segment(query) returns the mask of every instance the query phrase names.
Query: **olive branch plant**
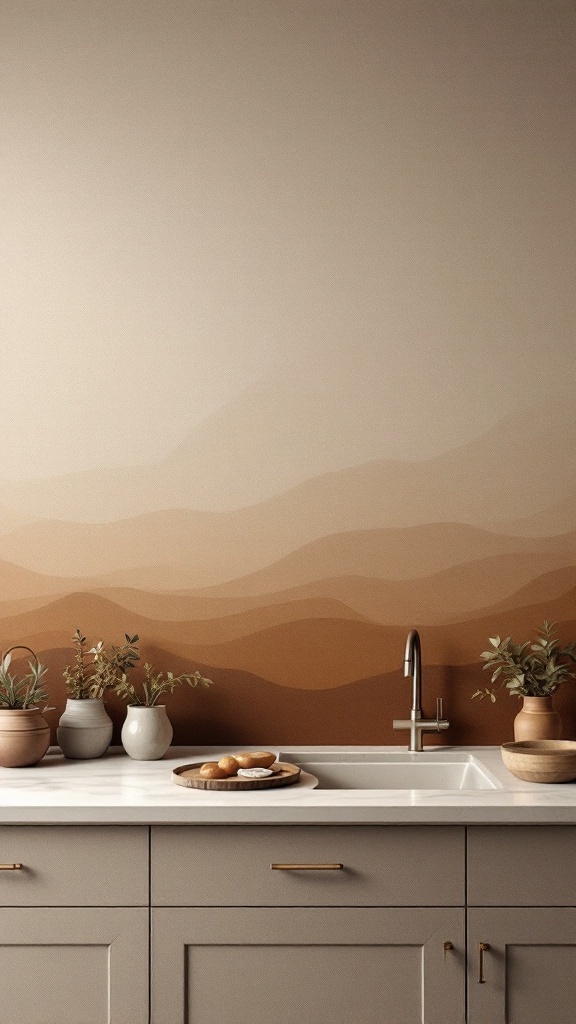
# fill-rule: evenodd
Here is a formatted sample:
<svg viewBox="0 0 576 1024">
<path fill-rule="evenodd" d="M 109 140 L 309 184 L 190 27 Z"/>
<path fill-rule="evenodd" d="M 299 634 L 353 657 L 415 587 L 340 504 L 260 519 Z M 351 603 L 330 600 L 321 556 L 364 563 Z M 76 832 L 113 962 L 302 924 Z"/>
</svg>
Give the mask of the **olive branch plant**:
<svg viewBox="0 0 576 1024">
<path fill-rule="evenodd" d="M 176 677 L 171 671 L 165 672 L 158 672 L 150 663 L 145 663 L 144 668 L 145 677 L 141 684 L 140 690 L 127 679 L 124 673 L 116 685 L 116 693 L 130 705 L 144 707 L 154 707 L 162 695 L 168 692 L 172 693 L 176 687 L 185 683 L 194 689 L 198 686 L 205 687 L 212 685 L 213 681 L 201 675 L 199 671 L 192 673 L 182 673 Z"/>
<path fill-rule="evenodd" d="M 9 668 L 11 663 L 12 655 L 10 650 L 3 656 L 0 665 L 0 710 L 30 710 L 48 702 L 49 695 L 45 687 L 44 678 L 47 669 L 37 660 L 35 653 L 28 648 L 22 648 L 30 651 L 34 657 L 34 661 L 28 661 L 29 671 L 19 679 Z M 51 708 L 43 707 L 43 711 L 52 710 Z"/>
<path fill-rule="evenodd" d="M 82 700 L 102 698 L 105 692 L 115 688 L 121 677 L 125 677 L 126 672 L 134 667 L 139 658 L 137 644 L 139 639 L 138 635 L 125 634 L 125 643 L 121 646 L 114 644 L 107 647 L 101 639 L 92 648 L 87 648 L 88 641 L 78 628 L 71 639 L 75 647 L 74 665 L 64 667 L 64 675 L 67 693 L 72 698 Z"/>
<path fill-rule="evenodd" d="M 501 687 L 508 689 L 510 695 L 539 697 L 552 695 L 563 682 L 574 681 L 576 674 L 576 642 L 571 642 L 563 646 L 555 632 L 557 624 L 546 621 L 535 632 L 535 637 L 519 645 L 509 637 L 503 640 L 498 636 L 488 639 L 493 648 L 479 655 L 485 662 L 483 669 L 493 669 L 491 683 L 500 680 Z M 477 689 L 472 698 L 482 699 L 487 696 L 494 703 L 497 695 L 493 688 Z"/>
</svg>

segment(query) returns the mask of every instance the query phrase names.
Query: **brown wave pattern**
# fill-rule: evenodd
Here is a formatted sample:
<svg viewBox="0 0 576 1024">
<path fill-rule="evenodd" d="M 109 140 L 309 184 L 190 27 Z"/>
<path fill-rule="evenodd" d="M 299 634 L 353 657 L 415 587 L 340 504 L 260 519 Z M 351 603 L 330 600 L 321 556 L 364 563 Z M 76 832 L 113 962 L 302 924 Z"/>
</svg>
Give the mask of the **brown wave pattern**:
<svg viewBox="0 0 576 1024">
<path fill-rule="evenodd" d="M 327 600 L 291 602 L 287 605 L 276 605 L 210 620 L 186 621 L 157 621 L 123 608 L 108 599 L 95 594 L 82 593 L 68 595 L 40 608 L 0 621 L 0 641 L 5 647 L 15 636 L 38 642 L 37 637 L 53 636 L 55 645 L 67 644 L 74 628 L 79 625 L 83 631 L 111 638 L 125 632 L 138 633 L 150 641 L 159 640 L 176 644 L 183 643 L 207 646 L 238 642 L 256 635 L 263 630 L 276 628 L 287 623 L 297 627 L 300 621 L 359 621 L 364 620 L 338 602 Z"/>
<path fill-rule="evenodd" d="M 470 563 L 414 580 L 398 581 L 355 576 L 336 577 L 265 594 L 233 597 L 208 597 L 201 592 L 161 594 L 126 588 L 93 591 L 125 608 L 151 618 L 179 621 L 218 618 L 261 608 L 264 626 L 265 609 L 270 606 L 296 607 L 303 601 L 330 601 L 357 614 L 346 617 L 362 617 L 381 624 L 398 625 L 414 622 L 440 624 L 475 615 L 480 607 L 491 607 L 491 602 L 506 607 L 538 600 L 538 589 L 542 587 L 542 598 L 557 597 L 571 588 L 576 569 L 564 568 L 546 572 L 557 561 L 563 566 L 564 556 L 537 555 L 519 556 L 510 555 Z M 524 580 L 528 580 L 525 596 L 515 598 Z M 319 609 L 317 617 L 326 617 Z"/>
<path fill-rule="evenodd" d="M 384 626 L 373 623 L 318 619 L 287 623 L 219 645 L 172 645 L 174 650 L 193 660 L 223 669 L 235 669 L 264 678 L 283 687 L 293 689 L 333 689 L 371 676 L 393 671 L 402 661 L 407 627 Z M 479 658 L 480 652 L 486 649 L 488 637 L 496 633 L 522 635 L 539 625 L 548 614 L 558 623 L 564 634 L 576 628 L 576 590 L 555 601 L 513 609 L 506 612 L 444 627 L 420 626 L 426 665 L 460 665 Z"/>
<path fill-rule="evenodd" d="M 494 620 L 497 616 L 521 608 L 536 606 L 551 611 L 555 609 L 562 615 L 562 605 L 566 606 L 567 615 L 571 616 L 576 610 L 573 606 L 574 598 L 576 591 L 576 564 L 556 570 L 548 572 L 532 580 L 505 599 L 490 606 L 477 609 L 469 617 L 474 619 L 489 617 Z"/>
<path fill-rule="evenodd" d="M 73 580 L 41 577 L 12 566 L 9 573 L 0 571 L 3 595 L 37 592 L 37 596 L 18 597 L 0 602 L 0 621 L 46 606 L 69 593 L 72 582 L 74 592 L 90 592 L 144 618 L 169 622 L 218 619 L 261 609 L 259 627 L 271 624 L 271 613 L 279 621 L 305 617 L 306 602 L 310 602 L 309 617 L 361 617 L 384 624 L 401 625 L 412 622 L 439 624 L 476 616 L 482 608 L 502 609 L 557 597 L 569 590 L 573 584 L 576 568 L 565 565 L 566 555 L 553 553 L 495 556 L 456 566 L 428 576 L 409 580 L 391 580 L 354 576 L 341 576 L 262 594 L 226 597 L 208 596 L 205 591 L 155 592 L 133 588 L 97 588 L 94 580 Z M 281 613 L 265 611 L 274 606 L 284 606 Z"/>
<path fill-rule="evenodd" d="M 571 588 L 574 569 L 564 568 L 566 555 L 546 554 L 497 556 L 459 565 L 429 576 L 406 580 L 392 580 L 353 576 L 346 576 L 323 579 L 284 590 L 244 597 L 208 597 L 201 591 L 178 597 L 178 601 L 189 602 L 196 616 L 205 617 L 208 609 L 231 612 L 239 609 L 326 595 L 345 604 L 371 620 L 390 625 L 404 625 L 411 622 L 439 624 L 477 616 L 480 608 L 508 607 L 530 603 L 540 598 L 557 597 Z M 119 594 L 118 603 L 131 607 L 136 592 L 110 592 Z M 225 593 L 228 588 L 224 587 L 210 593 Z M 147 600 L 154 603 L 155 595 L 146 595 Z M 561 568 L 546 572 L 557 563 Z"/>
<path fill-rule="evenodd" d="M 445 696 L 452 724 L 450 742 L 488 742 L 509 736 L 514 704 L 503 697 L 496 707 L 470 704 L 471 691 L 487 680 L 478 657 L 491 634 L 526 636 L 546 618 L 558 622 L 561 635 L 573 639 L 576 624 L 576 422 L 569 393 L 512 413 L 478 438 L 435 458 L 414 462 L 377 458 L 359 465 L 362 456 L 378 450 L 378 434 L 341 469 L 339 438 L 335 439 L 332 462 L 303 444 L 294 486 L 269 496 L 285 467 L 264 475 L 262 449 L 246 444 L 246 433 L 234 431 L 235 449 L 228 447 L 230 427 L 220 420 L 219 470 L 211 478 L 205 503 L 226 512 L 193 509 L 198 465 L 213 465 L 215 435 L 208 423 L 200 461 L 198 444 L 188 443 L 160 465 L 5 486 L 0 511 L 0 645 L 24 643 L 44 654 L 59 711 L 64 701 L 61 667 L 73 656 L 70 641 L 74 628 L 118 643 L 124 632 L 141 634 L 143 655 L 162 668 L 199 668 L 218 682 L 210 691 L 176 693 L 173 706 L 177 740 L 196 743 L 199 733 L 214 742 L 399 742 L 391 730 L 391 718 L 406 716 L 410 690 L 400 671 L 406 630 L 416 625 L 422 634 L 427 696 Z M 239 491 L 253 499 L 267 495 L 260 503 L 238 507 Z M 547 488 L 526 487 L 528 466 L 531 479 L 547 479 Z M 309 435 L 315 406 L 299 419 Z M 272 402 L 273 420 L 282 435 L 284 418 Z M 166 493 L 179 508 L 161 508 Z M 559 698 L 570 714 L 569 688 Z M 231 477 L 229 451 L 239 452 Z M 111 698 L 117 723 L 122 708 Z M 102 522 L 82 521 L 93 511 Z"/>
<path fill-rule="evenodd" d="M 460 524 L 443 523 L 402 529 L 360 531 L 321 538 L 251 574 L 214 587 L 168 592 L 102 585 L 102 577 L 44 575 L 6 561 L 0 564 L 4 592 L 0 618 L 0 647 L 22 642 L 45 654 L 58 711 L 65 702 L 60 669 L 72 658 L 71 635 L 77 625 L 93 639 L 101 637 L 118 642 L 125 632 L 142 636 L 142 658 L 152 658 L 160 668 L 199 667 L 219 684 L 205 695 L 177 694 L 174 706 L 178 730 L 185 730 L 190 707 L 201 706 L 207 715 L 207 734 L 215 736 L 217 727 L 223 731 L 220 742 L 259 742 L 273 724 L 267 706 L 272 706 L 283 742 L 337 742 L 345 718 L 350 729 L 345 742 L 372 742 L 374 712 L 366 699 L 383 700 L 385 714 L 398 704 L 390 719 L 406 714 L 410 694 L 400 672 L 406 631 L 416 625 L 422 636 L 426 672 L 452 704 L 457 731 L 450 736 L 468 737 L 469 722 L 484 722 L 485 711 L 469 704 L 472 690 L 486 681 L 478 659 L 491 634 L 525 636 L 546 618 L 557 621 L 562 635 L 573 636 L 576 629 L 576 533 L 540 538 L 503 535 Z M 222 704 L 225 693 L 236 707 L 242 687 L 259 724 L 258 739 L 251 740 L 245 711 L 238 720 L 236 733 Z M 498 710 L 489 722 L 507 723 L 508 711 Z M 192 554 L 188 550 L 189 565 L 167 567 L 192 574 Z M 318 716 L 313 737 L 311 731 L 306 715 Z M 177 541 L 172 537 L 166 543 L 176 559 Z M 470 742 L 482 742 L 480 723 Z M 382 727 L 387 738 L 373 742 L 399 741 Z M 112 697 L 117 722 L 122 709 Z M 112 576 L 130 577 L 129 568 Z M 96 530 L 97 540 L 110 533 Z M 257 702 L 266 701 L 266 713 Z"/>
<path fill-rule="evenodd" d="M 525 517 L 517 518 L 513 520 L 497 520 L 491 523 L 485 523 L 486 527 L 497 532 L 512 533 L 518 535 L 535 537 L 563 533 L 576 529 L 576 487 L 573 487 L 568 496 L 544 509 Z"/>
<path fill-rule="evenodd" d="M 52 495 L 48 506 L 67 516 L 76 507 L 78 520 L 98 507 L 92 489 L 98 478 L 100 497 L 129 494 L 128 471 L 101 471 L 4 487 L 4 502 L 13 501 L 15 511 L 0 508 L 0 558 L 48 576 L 101 577 L 101 586 L 128 585 L 156 591 L 213 586 L 254 574 L 314 544 L 326 548 L 331 537 L 340 536 L 357 557 L 359 535 L 390 531 L 388 547 L 378 541 L 379 551 L 399 549 L 404 561 L 395 571 L 356 569 L 356 574 L 399 579 L 426 574 L 489 554 L 536 550 L 520 541 L 536 540 L 549 549 L 554 535 L 576 532 L 576 426 L 570 394 L 567 401 L 544 402 L 506 417 L 477 439 L 436 458 L 416 462 L 379 459 L 303 479 L 301 483 L 259 503 L 220 512 L 193 509 L 193 494 L 182 494 L 182 508 L 150 508 L 148 496 L 163 502 L 166 493 L 176 505 L 179 482 L 199 479 L 197 474 L 183 472 L 178 460 L 165 460 L 176 475 L 162 487 L 156 476 L 158 466 L 138 467 L 133 471 L 145 478 L 138 513 L 121 519 L 113 508 L 100 510 L 101 523 L 37 517 L 47 513 L 41 501 L 46 488 Z M 410 539 L 403 532 L 412 527 L 428 535 L 428 543 L 420 549 L 421 564 L 410 567 Z M 463 532 L 475 528 L 506 540 L 496 550 Z M 327 572 L 326 566 L 307 580 L 353 573 L 344 560 Z M 456 551 L 452 562 L 445 561 L 448 548 L 442 538 L 449 523 Z M 541 467 L 547 488 L 526 487 L 526 467 L 535 479 Z M 34 521 L 22 511 L 29 505 L 34 511 Z M 495 452 L 502 472 L 494 472 Z M 430 565 L 436 547 L 441 558 Z M 67 492 L 74 483 L 75 501 Z M 494 527 L 496 512 L 502 526 Z"/>
<path fill-rule="evenodd" d="M 202 597 L 254 596 L 312 583 L 337 575 L 373 577 L 400 581 L 426 576 L 485 558 L 507 558 L 512 555 L 548 555 L 551 569 L 572 563 L 576 553 L 576 531 L 549 537 L 534 538 L 500 534 L 466 525 L 450 522 L 402 528 L 351 531 L 320 537 L 277 559 L 276 553 L 262 562 L 263 552 L 245 555 L 249 546 L 244 536 L 228 537 L 225 547 L 215 550 L 209 536 L 199 534 L 190 539 L 191 521 L 187 512 L 176 511 L 108 524 L 32 523 L 0 539 L 0 581 L 3 585 L 3 599 L 87 589 L 122 587 L 169 592 L 202 588 Z M 255 572 L 243 574 L 247 559 L 261 563 Z M 204 579 L 222 577 L 218 585 L 203 586 Z M 156 561 L 149 565 L 152 551 Z"/>
<path fill-rule="evenodd" d="M 410 701 L 410 688 L 400 669 L 330 689 L 299 690 L 284 688 L 279 699 L 277 688 L 267 680 L 238 670 L 221 671 L 191 661 L 186 655 L 158 645 L 146 648 L 146 656 L 156 664 L 170 664 L 176 673 L 198 667 L 214 679 L 215 685 L 207 690 L 178 689 L 170 699 L 169 714 L 174 727 L 174 743 L 196 746 L 200 760 L 203 746 L 233 745 L 332 744 L 406 744 L 405 734 L 392 730 L 393 718 L 405 718 Z M 432 716 L 435 711 L 435 698 L 441 695 L 450 725 L 449 732 L 430 739 L 441 744 L 501 744 L 513 736 L 513 719 L 519 708 L 518 701 L 503 692 L 495 704 L 472 702 L 472 693 L 486 681 L 478 661 L 461 665 L 426 666 L 424 676 L 424 711 Z M 68 649 L 38 648 L 41 659 L 51 664 L 50 688 L 55 709 L 47 714 L 55 737 L 55 730 L 65 699 L 61 670 L 69 658 Z M 564 736 L 576 736 L 576 702 L 573 688 L 566 685 L 555 695 L 555 704 L 563 718 Z M 119 742 L 126 707 L 113 695 L 107 698 L 107 707 L 115 726 L 113 742 Z"/>
<path fill-rule="evenodd" d="M 91 635 L 119 639 L 124 632 L 139 633 L 146 644 L 158 644 L 197 663 L 228 671 L 241 671 L 289 689 L 335 689 L 361 679 L 392 671 L 400 662 L 407 626 L 418 624 L 421 631 L 427 664 L 462 664 L 476 657 L 486 646 L 487 637 L 497 632 L 521 636 L 549 617 L 559 622 L 564 630 L 574 626 L 576 619 L 576 587 L 546 602 L 489 611 L 468 620 L 442 625 L 415 623 L 385 625 L 352 615 L 343 605 L 318 602 L 289 602 L 210 620 L 174 621 L 154 620 L 126 610 L 97 594 L 68 595 L 42 607 L 0 622 L 0 641 L 4 648 L 17 641 L 42 650 L 69 647 L 72 630 L 78 626 Z"/>
<path fill-rule="evenodd" d="M 146 592 L 136 587 L 97 586 L 103 578 L 47 576 L 7 562 L 0 563 L 4 632 L 28 626 L 18 616 L 35 612 L 38 625 L 51 613 L 40 610 L 55 607 L 71 593 L 92 593 L 94 608 L 99 597 L 113 601 L 115 616 L 119 606 L 145 618 L 173 623 L 251 615 L 250 627 L 239 625 L 235 635 L 293 619 L 335 617 L 364 618 L 390 625 L 405 625 L 414 620 L 431 624 L 478 615 L 480 609 L 499 609 L 558 596 L 570 588 L 576 556 L 576 536 L 573 532 L 548 538 L 522 538 L 500 535 L 457 524 L 436 524 L 399 530 L 362 531 L 323 538 L 250 575 L 213 588 Z M 93 619 L 92 606 L 85 611 Z M 340 575 L 329 575 L 336 567 Z"/>
<path fill-rule="evenodd" d="M 573 386 L 568 379 L 555 387 L 553 400 L 545 394 L 513 410 L 480 436 L 456 448 L 462 433 L 462 415 L 453 416 L 463 399 L 461 390 L 426 419 L 433 433 L 443 433 L 448 419 L 452 421 L 444 454 L 418 461 L 382 458 L 384 437 L 398 427 L 398 419 L 388 419 L 380 378 L 376 389 L 372 376 L 352 374 L 361 387 L 350 397 L 350 376 L 342 381 L 344 401 L 325 385 L 326 367 L 313 388 L 290 388 L 282 378 L 272 392 L 257 390 L 241 401 L 240 419 L 231 407 L 204 422 L 167 458 L 154 464 L 116 469 L 93 469 L 51 479 L 2 484 L 3 506 L 23 516 L 108 521 L 164 510 L 166 494 L 171 496 L 171 506 L 193 509 L 204 499 L 205 508 L 234 510 L 226 513 L 196 513 L 206 535 L 223 525 L 240 535 L 283 538 L 283 551 L 276 549 L 271 558 L 328 533 L 452 520 L 478 525 L 544 515 L 547 534 L 557 529 L 554 509 L 573 495 L 576 476 L 576 422 L 573 412 Z M 425 407 L 435 404 L 436 389 L 426 396 Z M 527 486 L 527 480 L 546 480 L 546 487 Z M 367 388 L 372 396 L 371 413 L 366 412 Z M 277 458 L 285 450 L 291 452 L 291 459 Z M 319 416 L 319 402 L 329 404 Z M 230 574 L 250 571 L 233 569 Z"/>
</svg>

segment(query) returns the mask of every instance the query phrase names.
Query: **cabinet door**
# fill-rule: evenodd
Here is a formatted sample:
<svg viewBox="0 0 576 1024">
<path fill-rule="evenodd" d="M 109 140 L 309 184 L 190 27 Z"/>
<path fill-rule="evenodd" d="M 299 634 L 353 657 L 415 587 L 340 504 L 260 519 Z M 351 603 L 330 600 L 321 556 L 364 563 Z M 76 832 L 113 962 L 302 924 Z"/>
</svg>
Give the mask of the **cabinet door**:
<svg viewBox="0 0 576 1024">
<path fill-rule="evenodd" d="M 148 913 L 146 909 L 122 908 L 0 908 L 0 1019 L 3 1024 L 148 1024 Z"/>
<path fill-rule="evenodd" d="M 458 1024 L 464 1020 L 464 911 L 459 909 L 303 908 L 159 908 L 152 911 L 152 1024 L 222 1024 L 223 1020 L 241 1024 L 349 1024 L 360 1021 L 364 1024 Z M 444 950 L 444 943 L 453 943 L 453 949 Z"/>
<path fill-rule="evenodd" d="M 470 910 L 468 917 L 469 981 L 469 1024 L 541 1024 L 545 1020 L 555 1024 L 574 1024 L 576 1016 L 576 908 L 531 908 L 491 908 Z M 483 981 L 480 981 L 480 942 L 490 946 L 483 954 Z"/>
</svg>

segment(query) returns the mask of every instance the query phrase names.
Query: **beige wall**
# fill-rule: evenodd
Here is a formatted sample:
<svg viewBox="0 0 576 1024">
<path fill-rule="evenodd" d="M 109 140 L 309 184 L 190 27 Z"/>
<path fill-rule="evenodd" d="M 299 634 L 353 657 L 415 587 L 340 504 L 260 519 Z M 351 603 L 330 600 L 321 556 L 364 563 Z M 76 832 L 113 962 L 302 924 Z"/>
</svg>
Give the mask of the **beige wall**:
<svg viewBox="0 0 576 1024">
<path fill-rule="evenodd" d="M 576 15 L 569 0 L 95 0 L 5 0 L 1 15 L 4 153 L 0 458 L 0 641 L 32 643 L 50 665 L 57 699 L 63 701 L 60 672 L 74 628 L 113 639 L 137 631 L 162 665 L 200 665 L 219 682 L 209 693 L 178 698 L 175 714 L 182 739 L 192 739 L 195 714 L 208 738 L 258 742 L 262 735 L 300 741 L 390 741 L 389 722 L 409 699 L 398 670 L 406 629 L 420 626 L 433 689 L 444 692 L 462 740 L 504 738 L 513 709 L 500 701 L 497 718 L 468 700 L 479 681 L 478 654 L 493 631 L 524 633 L 548 617 L 574 636 L 576 568 L 574 273 Z"/>
</svg>

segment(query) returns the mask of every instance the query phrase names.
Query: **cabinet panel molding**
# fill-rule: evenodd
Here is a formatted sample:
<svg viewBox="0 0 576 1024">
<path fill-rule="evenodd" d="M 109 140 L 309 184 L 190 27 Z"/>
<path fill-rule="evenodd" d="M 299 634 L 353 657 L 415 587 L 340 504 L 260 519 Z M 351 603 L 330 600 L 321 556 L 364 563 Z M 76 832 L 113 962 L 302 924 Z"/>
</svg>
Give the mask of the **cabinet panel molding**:
<svg viewBox="0 0 576 1024">
<path fill-rule="evenodd" d="M 224 1020 L 234 1020 L 235 1024 L 268 1024 L 272 1019 L 281 1022 L 312 1021 L 316 1024 L 350 1024 L 351 1019 L 373 1024 L 462 1024 L 464 1013 L 464 913 L 463 909 L 297 908 L 157 908 L 153 912 L 152 1024 L 220 1024 Z M 453 947 L 449 951 L 443 947 L 447 939 Z"/>
<path fill-rule="evenodd" d="M 2 908 L 0 914 L 0 1018 L 4 1024 L 148 1024 L 148 911 L 143 908 Z"/>
<path fill-rule="evenodd" d="M 576 826 L 507 826 L 472 826 L 468 828 L 467 856 L 468 860 L 468 905 L 475 906 L 576 906 Z"/>
<path fill-rule="evenodd" d="M 469 1001 L 468 1024 L 540 1024 L 547 1020 L 557 1024 L 574 1024 L 576 1000 L 576 908 L 473 908 L 468 913 L 468 981 Z M 481 943 L 489 945 L 483 956 L 483 979 L 480 983 L 479 948 Z"/>
</svg>

